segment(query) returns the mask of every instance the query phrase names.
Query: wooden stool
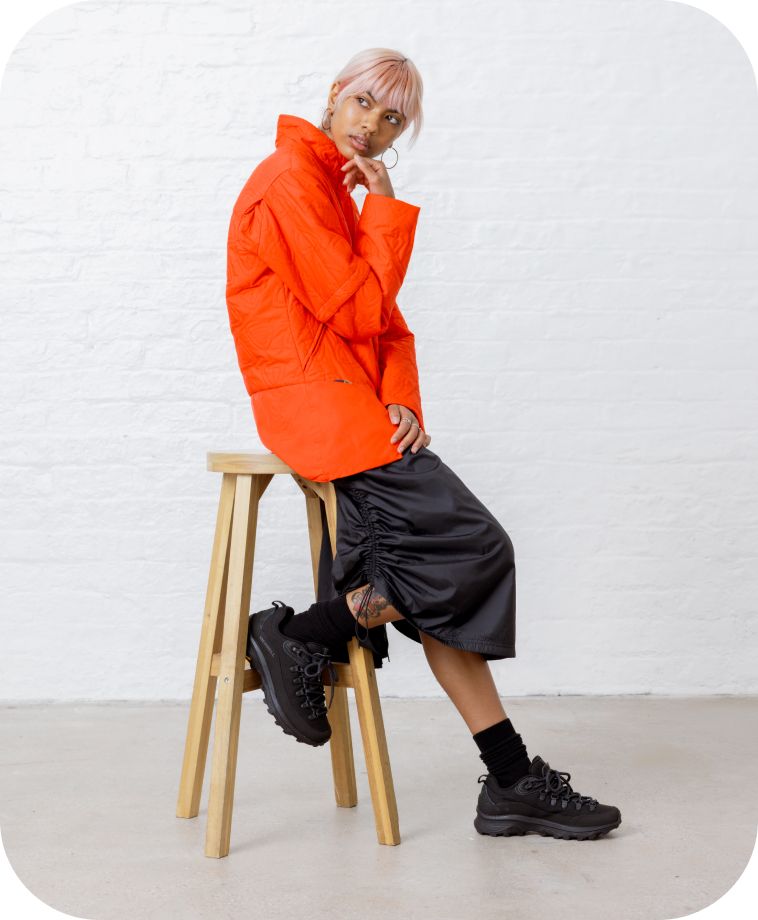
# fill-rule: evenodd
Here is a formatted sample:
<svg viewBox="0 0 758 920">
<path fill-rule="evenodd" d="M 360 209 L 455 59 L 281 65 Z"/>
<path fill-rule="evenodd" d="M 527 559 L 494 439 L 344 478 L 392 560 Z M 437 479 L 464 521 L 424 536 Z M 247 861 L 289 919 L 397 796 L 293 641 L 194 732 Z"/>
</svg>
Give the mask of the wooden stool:
<svg viewBox="0 0 758 920">
<path fill-rule="evenodd" d="M 336 552 L 336 495 L 332 484 L 304 479 L 272 453 L 251 452 L 207 453 L 207 470 L 223 474 L 182 768 L 176 816 L 190 818 L 198 816 L 217 682 L 218 694 L 204 855 L 219 858 L 229 854 L 242 694 L 262 687 L 259 673 L 245 659 L 257 520 L 260 499 L 275 474 L 290 473 L 305 495 L 315 589 L 318 593 L 318 563 L 323 534 L 320 502 L 324 501 L 332 552 Z M 354 807 L 358 802 L 346 688 L 354 689 L 379 844 L 396 845 L 400 843 L 398 814 L 372 653 L 353 638 L 348 642 L 349 664 L 333 662 L 337 675 L 333 700 L 328 716 L 332 731 L 330 743 L 335 800 L 338 807 Z M 330 678 L 325 670 L 322 680 L 329 686 Z"/>
</svg>

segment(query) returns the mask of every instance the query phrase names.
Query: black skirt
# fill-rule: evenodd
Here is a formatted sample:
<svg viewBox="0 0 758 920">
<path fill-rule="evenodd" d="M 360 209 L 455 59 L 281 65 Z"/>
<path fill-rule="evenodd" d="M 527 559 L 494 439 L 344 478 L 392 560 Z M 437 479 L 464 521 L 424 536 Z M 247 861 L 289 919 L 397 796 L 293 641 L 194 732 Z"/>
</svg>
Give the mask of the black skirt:
<svg viewBox="0 0 758 920">
<path fill-rule="evenodd" d="M 513 546 L 509 536 L 489 510 L 435 453 L 426 446 L 414 454 L 407 447 L 400 460 L 333 480 L 337 501 L 337 552 L 333 559 L 326 523 L 325 506 L 321 503 L 323 534 L 318 575 L 318 600 L 327 600 L 368 583 L 405 617 L 392 622 L 393 627 L 419 644 L 421 631 L 452 647 L 478 652 L 487 660 L 515 657 L 515 567 Z M 355 629 L 359 643 L 373 652 L 375 667 L 382 667 L 382 659 L 389 658 L 386 625 L 365 629 L 366 617 L 359 614 Z M 348 662 L 347 645 L 332 649 L 334 661 Z"/>
</svg>

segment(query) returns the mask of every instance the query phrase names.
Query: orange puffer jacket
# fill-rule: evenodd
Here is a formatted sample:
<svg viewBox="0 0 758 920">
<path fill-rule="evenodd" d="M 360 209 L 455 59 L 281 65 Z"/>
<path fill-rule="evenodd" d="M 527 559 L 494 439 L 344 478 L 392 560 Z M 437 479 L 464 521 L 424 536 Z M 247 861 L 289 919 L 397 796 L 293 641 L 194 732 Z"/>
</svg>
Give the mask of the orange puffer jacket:
<svg viewBox="0 0 758 920">
<path fill-rule="evenodd" d="M 282 113 L 277 121 L 276 150 L 257 165 L 236 201 L 229 226 L 226 299 L 237 356 L 261 441 L 302 476 L 322 482 L 401 459 L 396 445 L 389 442 L 398 427 L 390 421 L 387 405 L 395 402 L 412 409 L 423 427 L 414 338 L 395 300 L 409 264 L 420 207 L 391 197 L 367 193 L 361 212 L 342 182 L 346 173 L 339 168 L 348 161 L 325 133 L 303 118 Z"/>
</svg>

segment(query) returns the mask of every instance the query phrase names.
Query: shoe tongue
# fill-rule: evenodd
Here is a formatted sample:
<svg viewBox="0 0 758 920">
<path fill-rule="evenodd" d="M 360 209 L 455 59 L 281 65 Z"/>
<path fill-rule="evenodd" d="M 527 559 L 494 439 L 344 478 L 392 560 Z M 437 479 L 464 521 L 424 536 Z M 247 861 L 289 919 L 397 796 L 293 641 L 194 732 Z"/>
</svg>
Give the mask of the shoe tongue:
<svg viewBox="0 0 758 920">
<path fill-rule="evenodd" d="M 535 755 L 530 765 L 529 772 L 531 775 L 542 776 L 543 774 L 543 769 L 546 765 L 546 763 L 539 755 Z"/>
</svg>

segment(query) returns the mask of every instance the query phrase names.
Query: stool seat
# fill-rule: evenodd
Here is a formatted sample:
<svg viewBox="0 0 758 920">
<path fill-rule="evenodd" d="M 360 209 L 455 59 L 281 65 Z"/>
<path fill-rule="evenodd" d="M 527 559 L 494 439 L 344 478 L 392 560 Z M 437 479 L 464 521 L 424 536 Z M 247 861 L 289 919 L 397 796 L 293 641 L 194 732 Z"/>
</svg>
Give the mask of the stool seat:
<svg viewBox="0 0 758 920">
<path fill-rule="evenodd" d="M 226 452 L 208 452 L 207 457 L 207 470 L 213 472 L 244 474 L 287 473 L 296 475 L 294 470 L 276 455 L 270 452 L 228 451 Z"/>
<path fill-rule="evenodd" d="M 219 858 L 229 854 L 242 695 L 261 688 L 261 677 L 245 658 L 259 502 L 274 475 L 284 473 L 291 476 L 305 497 L 314 587 L 318 595 L 318 566 L 323 537 L 322 502 L 333 555 L 336 550 L 337 501 L 333 483 L 305 479 L 273 453 L 249 451 L 207 452 L 207 470 L 222 474 L 222 480 L 181 773 L 176 817 L 192 818 L 198 815 L 215 706 L 215 728 L 205 844 L 205 856 Z M 348 642 L 349 664 L 334 662 L 335 675 L 334 694 L 328 716 L 332 732 L 330 739 L 333 787 L 337 807 L 354 807 L 358 801 L 347 692 L 353 688 L 359 720 L 378 842 L 387 845 L 400 844 L 398 813 L 372 653 L 354 638 Z M 326 670 L 322 676 L 325 686 L 332 683 Z"/>
</svg>

